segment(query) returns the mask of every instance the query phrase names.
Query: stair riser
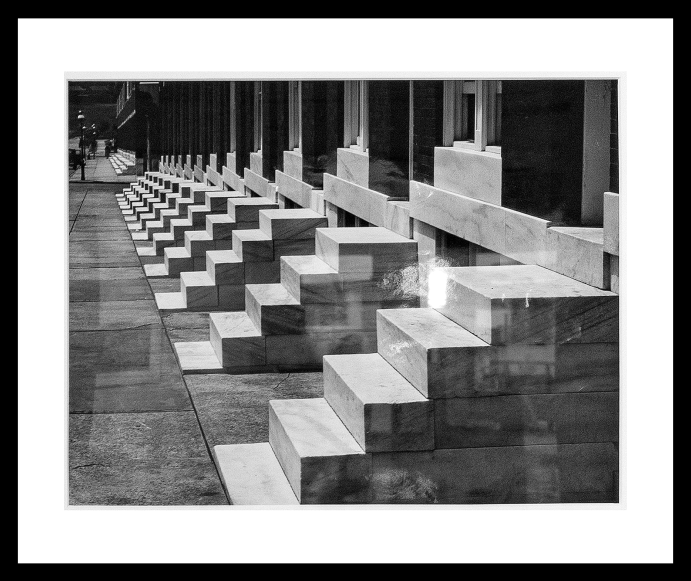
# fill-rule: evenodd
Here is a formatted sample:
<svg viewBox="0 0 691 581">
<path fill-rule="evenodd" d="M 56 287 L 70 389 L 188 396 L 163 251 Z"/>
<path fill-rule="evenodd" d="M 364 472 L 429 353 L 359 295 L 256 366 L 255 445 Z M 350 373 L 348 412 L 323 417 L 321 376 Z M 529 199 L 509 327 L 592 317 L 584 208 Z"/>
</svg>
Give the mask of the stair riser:
<svg viewBox="0 0 691 581">
<path fill-rule="evenodd" d="M 324 364 L 324 397 L 365 452 L 374 452 L 416 450 L 430 450 L 434 448 L 434 402 L 428 401 L 393 404 L 384 403 L 376 404 L 363 404 L 325 357 Z"/>
<path fill-rule="evenodd" d="M 210 340 L 213 348 L 222 366 L 227 368 L 238 367 L 243 367 L 262 366 L 266 364 L 265 341 L 264 337 L 238 338 L 221 338 L 212 319 L 210 317 Z"/>
<path fill-rule="evenodd" d="M 611 391 L 619 388 L 619 345 L 614 343 L 586 344 L 542 345 L 517 344 L 504 346 L 425 348 L 385 317 L 383 313 L 378 313 L 377 321 L 378 352 L 402 375 L 424 395 L 431 398 L 464 397 L 510 394 L 553 393 L 576 391 Z"/>
<path fill-rule="evenodd" d="M 366 503 L 370 498 L 370 490 L 368 478 L 371 471 L 371 456 L 367 454 L 300 458 L 285 432 L 271 405 L 269 405 L 269 442 L 293 490 L 301 504 Z"/>
<path fill-rule="evenodd" d="M 322 234 L 320 230 L 317 230 L 315 249 L 316 255 L 331 267 L 340 272 L 391 273 L 417 264 L 417 245 L 414 241 L 397 243 L 381 243 L 377 242 L 341 244 Z"/>
<path fill-rule="evenodd" d="M 549 444 L 570 444 L 618 441 L 618 392 L 613 392 L 590 393 L 543 394 L 441 399 L 435 401 L 434 419 L 436 448 L 473 448 L 493 446 L 515 446 Z"/>
<path fill-rule="evenodd" d="M 323 356 L 333 354 L 376 353 L 376 332 L 347 330 L 349 331 L 328 332 L 293 335 L 266 335 L 266 363 L 270 365 L 280 365 L 284 366 L 299 365 L 321 368 Z"/>
<path fill-rule="evenodd" d="M 616 502 L 618 498 L 617 490 L 618 452 L 613 443 L 586 443 L 566 445 L 558 444 L 435 450 L 422 452 L 372 453 L 372 503 L 503 504 L 535 503 Z"/>
</svg>

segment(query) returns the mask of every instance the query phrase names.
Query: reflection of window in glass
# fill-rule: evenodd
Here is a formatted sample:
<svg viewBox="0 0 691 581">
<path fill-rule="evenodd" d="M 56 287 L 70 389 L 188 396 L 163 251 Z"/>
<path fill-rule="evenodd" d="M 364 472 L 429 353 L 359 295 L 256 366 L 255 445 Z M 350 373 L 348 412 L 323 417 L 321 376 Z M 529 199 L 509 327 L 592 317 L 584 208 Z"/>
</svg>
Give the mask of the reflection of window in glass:
<svg viewBox="0 0 691 581">
<path fill-rule="evenodd" d="M 302 86 L 300 81 L 289 81 L 289 137 L 288 150 L 300 150 L 301 146 L 301 90 Z"/>
<path fill-rule="evenodd" d="M 444 82 L 444 145 L 497 153 L 501 153 L 501 101 L 502 81 L 457 80 Z"/>
<path fill-rule="evenodd" d="M 262 85 L 260 81 L 256 81 L 254 84 L 254 149 L 256 152 L 260 152 L 262 148 L 262 100 L 261 91 Z"/>
<path fill-rule="evenodd" d="M 345 147 L 354 147 L 366 152 L 368 147 L 368 122 L 368 118 L 367 81 L 345 81 L 345 110 L 344 143 Z"/>
</svg>

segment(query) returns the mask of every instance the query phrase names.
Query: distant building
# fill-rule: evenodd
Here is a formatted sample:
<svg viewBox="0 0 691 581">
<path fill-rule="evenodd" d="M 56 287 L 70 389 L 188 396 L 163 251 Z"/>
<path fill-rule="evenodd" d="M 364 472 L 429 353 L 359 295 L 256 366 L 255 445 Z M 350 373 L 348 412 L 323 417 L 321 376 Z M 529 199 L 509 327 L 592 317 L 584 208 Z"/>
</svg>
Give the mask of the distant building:
<svg viewBox="0 0 691 581">
<path fill-rule="evenodd" d="M 145 171 L 154 170 L 158 167 L 159 145 L 159 124 L 158 111 L 160 82 L 130 81 L 121 82 L 120 90 L 116 104 L 116 123 L 115 148 L 136 158 L 137 172 L 140 176 Z"/>
</svg>

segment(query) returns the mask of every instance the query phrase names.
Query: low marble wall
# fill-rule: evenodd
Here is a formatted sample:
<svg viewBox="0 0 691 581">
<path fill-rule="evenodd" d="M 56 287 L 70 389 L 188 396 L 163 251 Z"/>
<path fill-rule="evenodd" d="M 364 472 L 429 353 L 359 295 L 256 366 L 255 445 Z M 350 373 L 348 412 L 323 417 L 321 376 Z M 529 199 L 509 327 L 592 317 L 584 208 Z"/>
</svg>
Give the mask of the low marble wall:
<svg viewBox="0 0 691 581">
<path fill-rule="evenodd" d="M 547 243 L 550 250 L 547 256 L 547 260 L 542 266 L 598 288 L 606 288 L 610 287 L 609 272 L 609 260 L 605 258 L 603 250 L 603 230 L 599 228 L 582 228 L 557 227 L 549 229 Z"/>
<path fill-rule="evenodd" d="M 310 209 L 322 215 L 326 215 L 325 203 L 324 198 L 324 194 L 323 190 L 315 190 L 313 189 L 311 193 L 310 200 Z"/>
<path fill-rule="evenodd" d="M 272 201 L 276 202 L 277 194 L 276 185 L 270 182 L 261 176 L 252 171 L 245 168 L 244 175 L 244 182 L 245 186 L 255 193 Z"/>
<path fill-rule="evenodd" d="M 300 152 L 292 151 L 283 151 L 283 160 L 284 166 L 283 173 L 297 180 L 302 180 L 302 156 Z M 278 183 L 278 178 L 275 179 Z"/>
<path fill-rule="evenodd" d="M 209 157 L 209 163 L 207 167 L 207 168 L 210 167 L 213 171 L 217 173 L 218 164 L 217 163 L 217 155 L 215 154 L 210 154 Z"/>
<path fill-rule="evenodd" d="M 278 193 L 284 196 L 297 204 L 303 208 L 311 208 L 312 187 L 309 185 L 283 172 L 276 170 L 276 184 Z"/>
<path fill-rule="evenodd" d="M 260 176 L 262 175 L 262 157 L 261 153 L 251 152 L 250 155 L 250 170 L 256 174 Z"/>
<path fill-rule="evenodd" d="M 375 191 L 357 185 L 332 175 L 324 173 L 324 200 L 376 226 L 384 227 L 390 230 L 408 238 L 412 238 L 412 228 L 409 202 L 399 201 L 389 201 L 389 197 Z"/>
<path fill-rule="evenodd" d="M 369 188 L 369 158 L 368 154 L 361 151 L 349 148 L 338 148 L 337 153 L 337 177 L 365 188 Z"/>
<path fill-rule="evenodd" d="M 209 184 L 222 188 L 223 186 L 223 182 L 222 177 L 213 167 L 209 165 L 206 169 L 206 179 Z"/>
<path fill-rule="evenodd" d="M 603 245 L 604 251 L 612 255 L 619 256 L 619 193 L 604 192 L 604 207 L 603 222 L 604 238 Z"/>
<path fill-rule="evenodd" d="M 185 165 L 189 166 L 190 168 L 193 167 L 192 155 L 189 155 L 189 154 L 185 156 Z"/>
<path fill-rule="evenodd" d="M 190 164 L 185 164 L 184 168 L 183 169 L 183 174 L 184 178 L 188 180 L 192 180 L 194 177 L 194 173 L 192 169 L 189 165 Z"/>
<path fill-rule="evenodd" d="M 194 180 L 202 183 L 205 183 L 205 175 L 203 170 L 199 166 L 195 165 L 193 172 Z"/>
<path fill-rule="evenodd" d="M 241 192 L 244 192 L 244 180 L 234 172 L 224 165 L 222 168 L 222 179 L 225 184 L 233 190 Z"/>
<path fill-rule="evenodd" d="M 502 161 L 500 155 L 492 153 L 452 147 L 436 147 L 434 157 L 434 186 L 475 199 L 491 203 L 497 205 L 501 205 L 502 179 Z"/>
</svg>

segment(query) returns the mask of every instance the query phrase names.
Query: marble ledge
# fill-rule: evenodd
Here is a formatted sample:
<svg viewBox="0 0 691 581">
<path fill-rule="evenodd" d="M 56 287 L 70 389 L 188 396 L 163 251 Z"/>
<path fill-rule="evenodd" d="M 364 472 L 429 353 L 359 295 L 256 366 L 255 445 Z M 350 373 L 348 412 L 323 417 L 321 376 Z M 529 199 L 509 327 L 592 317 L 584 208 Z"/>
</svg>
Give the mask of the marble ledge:
<svg viewBox="0 0 691 581">
<path fill-rule="evenodd" d="M 365 188 L 369 188 L 369 155 L 361 150 L 350 148 L 337 148 L 337 177 Z"/>
</svg>

